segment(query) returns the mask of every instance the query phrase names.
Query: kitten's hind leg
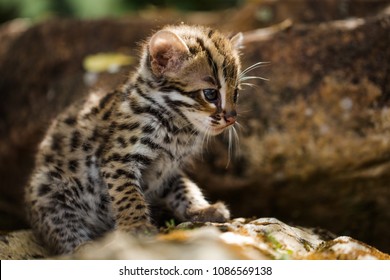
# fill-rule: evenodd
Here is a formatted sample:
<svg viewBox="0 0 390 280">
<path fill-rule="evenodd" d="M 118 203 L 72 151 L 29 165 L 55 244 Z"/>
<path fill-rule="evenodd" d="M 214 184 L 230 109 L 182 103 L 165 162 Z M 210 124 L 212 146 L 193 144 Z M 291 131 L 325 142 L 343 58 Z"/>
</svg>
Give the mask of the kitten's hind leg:
<svg viewBox="0 0 390 280">
<path fill-rule="evenodd" d="M 41 241 L 43 241 L 44 245 L 48 247 L 52 253 L 59 254 L 70 253 L 78 246 L 83 243 L 92 239 L 92 237 L 83 219 L 77 210 L 67 206 L 65 208 L 62 202 L 56 199 L 48 203 L 40 203 L 36 205 L 37 209 L 32 210 L 31 215 L 31 224 L 34 232 Z"/>
<path fill-rule="evenodd" d="M 185 176 L 179 175 L 166 182 L 168 183 L 164 187 L 164 191 L 161 196 L 161 199 L 165 200 L 165 203 L 168 207 L 176 216 L 176 217 L 182 221 L 203 222 L 226 222 L 230 217 L 230 213 L 226 206 L 221 202 L 213 204 L 207 202 L 198 186 Z"/>
<path fill-rule="evenodd" d="M 71 252 L 80 245 L 101 236 L 106 232 L 114 228 L 114 222 L 108 211 L 102 211 L 100 210 L 109 207 L 107 196 L 103 194 L 94 196 L 96 198 L 93 202 L 88 200 L 86 190 L 70 181 L 62 182 L 58 180 L 53 185 L 47 184 L 46 188 L 51 191 L 43 192 L 33 201 L 30 213 L 30 221 L 34 232 L 43 243 L 55 254 L 62 254 Z"/>
</svg>

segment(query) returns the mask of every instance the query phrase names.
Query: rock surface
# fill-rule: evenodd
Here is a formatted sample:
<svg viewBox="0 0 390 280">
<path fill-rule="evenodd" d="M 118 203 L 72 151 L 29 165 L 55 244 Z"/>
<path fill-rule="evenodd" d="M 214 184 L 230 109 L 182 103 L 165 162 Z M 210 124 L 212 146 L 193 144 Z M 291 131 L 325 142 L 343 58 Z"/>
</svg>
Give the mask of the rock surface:
<svg viewBox="0 0 390 280">
<path fill-rule="evenodd" d="M 160 234 L 155 237 L 141 238 L 136 238 L 120 232 L 114 232 L 109 234 L 101 240 L 89 243 L 81 247 L 73 254 L 60 256 L 49 256 L 47 251 L 41 247 L 29 231 L 22 231 L 0 236 L 0 259 L 30 259 L 45 258 L 68 259 L 353 259 L 371 259 L 390 260 L 390 255 L 385 254 L 361 242 L 345 236 L 336 238 L 331 234 L 324 231 L 304 228 L 292 227 L 273 218 L 265 218 L 249 221 L 242 218 L 238 218 L 226 223 L 211 223 L 201 224 L 183 223 L 174 228 L 170 228 L 168 233 Z"/>
</svg>

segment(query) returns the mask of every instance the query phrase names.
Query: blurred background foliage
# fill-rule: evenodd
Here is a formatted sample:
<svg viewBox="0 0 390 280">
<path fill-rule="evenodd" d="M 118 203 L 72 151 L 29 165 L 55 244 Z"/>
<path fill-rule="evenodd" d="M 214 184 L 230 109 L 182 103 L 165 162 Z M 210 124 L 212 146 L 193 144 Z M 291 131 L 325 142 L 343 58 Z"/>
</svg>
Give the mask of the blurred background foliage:
<svg viewBox="0 0 390 280">
<path fill-rule="evenodd" d="M 242 4 L 246 0 L 192 0 L 188 1 L 178 0 L 151 0 L 147 1 L 141 0 L 0 0 L 0 23 L 19 17 L 28 18 L 38 21 L 53 16 L 57 16 L 83 18 L 115 17 L 133 13 L 141 9 L 168 8 L 172 8 L 185 11 L 190 11 L 197 10 L 202 11 L 224 9 Z"/>
</svg>

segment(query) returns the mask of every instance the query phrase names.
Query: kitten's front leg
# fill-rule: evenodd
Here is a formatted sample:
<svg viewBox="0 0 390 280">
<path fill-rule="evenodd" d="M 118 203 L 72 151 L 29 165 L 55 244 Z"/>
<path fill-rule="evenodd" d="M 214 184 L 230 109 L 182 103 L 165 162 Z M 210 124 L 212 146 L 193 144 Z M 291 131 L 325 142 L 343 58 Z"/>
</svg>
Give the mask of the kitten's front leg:
<svg viewBox="0 0 390 280">
<path fill-rule="evenodd" d="M 134 162 L 123 163 L 121 159 L 117 161 L 115 159 L 108 162 L 102 169 L 103 176 L 107 184 L 116 223 L 116 227 L 120 230 L 137 234 L 148 234 L 156 232 L 156 228 L 151 224 L 149 210 L 141 188 L 141 173 L 139 165 L 136 161 Z"/>
<path fill-rule="evenodd" d="M 204 197 L 198 186 L 184 175 L 178 175 L 173 177 L 165 184 L 163 193 L 160 197 L 165 200 L 165 202 L 169 209 L 173 211 L 176 217 L 182 221 L 203 222 L 226 222 L 230 217 L 230 213 L 226 206 L 221 201 L 211 205 Z"/>
</svg>

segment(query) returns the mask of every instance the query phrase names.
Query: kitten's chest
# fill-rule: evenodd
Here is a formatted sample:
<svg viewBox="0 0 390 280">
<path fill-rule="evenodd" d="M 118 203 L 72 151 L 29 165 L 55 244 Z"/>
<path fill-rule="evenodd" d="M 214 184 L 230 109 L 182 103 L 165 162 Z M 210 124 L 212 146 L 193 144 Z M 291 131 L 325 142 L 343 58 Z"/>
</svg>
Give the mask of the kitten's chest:
<svg viewBox="0 0 390 280">
<path fill-rule="evenodd" d="M 171 137 L 169 144 L 165 143 L 167 139 L 163 140 L 164 143 L 160 143 L 162 148 L 159 155 L 148 168 L 144 171 L 143 178 L 144 183 L 146 190 L 151 192 L 158 191 L 162 184 L 168 179 L 176 174 L 185 165 L 192 159 L 195 153 L 199 150 L 199 146 L 194 139 L 190 139 L 185 137 L 179 138 Z"/>
<path fill-rule="evenodd" d="M 139 134 L 141 145 L 148 146 L 159 154 L 156 161 L 156 165 L 163 164 L 179 164 L 199 151 L 200 148 L 198 135 L 189 133 L 187 129 L 180 129 L 178 125 L 173 124 L 168 130 L 167 125 L 162 125 L 160 120 L 153 118 L 143 118 L 138 121 L 143 124 L 141 133 Z"/>
<path fill-rule="evenodd" d="M 181 164 L 179 162 L 175 161 L 168 160 L 162 157 L 158 159 L 144 172 L 143 177 L 143 185 L 144 189 L 147 193 L 151 193 L 158 192 L 161 186 L 165 180 L 175 174 L 179 168 Z"/>
</svg>

